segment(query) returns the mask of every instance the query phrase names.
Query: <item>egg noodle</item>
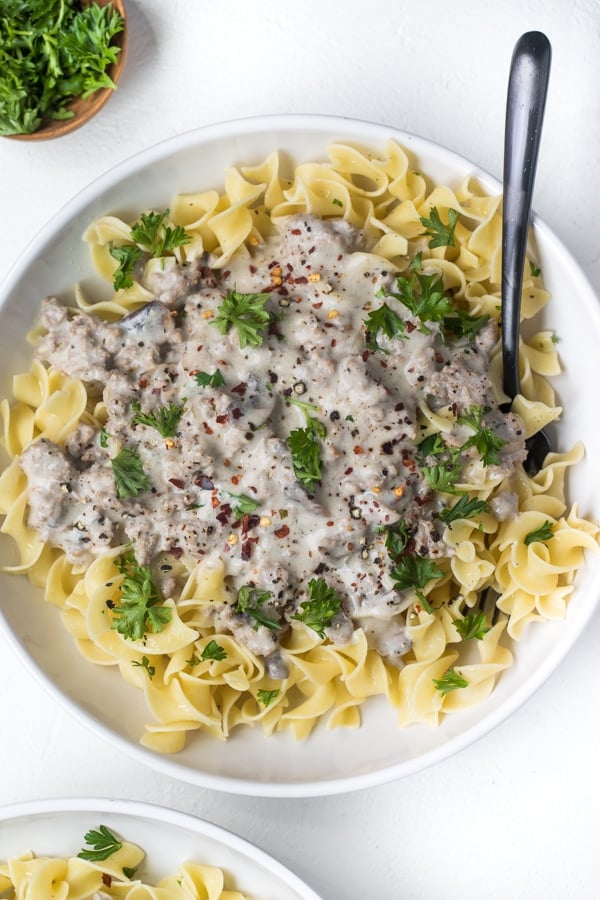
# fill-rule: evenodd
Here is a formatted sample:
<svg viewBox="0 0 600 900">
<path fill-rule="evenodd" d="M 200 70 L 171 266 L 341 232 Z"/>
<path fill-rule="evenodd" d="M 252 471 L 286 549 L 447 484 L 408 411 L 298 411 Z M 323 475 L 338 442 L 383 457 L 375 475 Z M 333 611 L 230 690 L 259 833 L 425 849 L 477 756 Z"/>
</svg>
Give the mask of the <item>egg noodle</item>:
<svg viewBox="0 0 600 900">
<path fill-rule="evenodd" d="M 188 861 L 182 863 L 176 872 L 160 880 L 155 886 L 136 878 L 136 872 L 145 857 L 145 852 L 135 844 L 121 840 L 104 826 L 86 835 L 86 842 L 100 839 L 99 849 L 91 850 L 87 847 L 75 857 L 35 856 L 31 851 L 0 863 L 0 896 L 9 900 L 86 900 L 108 900 L 113 897 L 122 900 L 249 900 L 248 895 L 228 888 L 225 883 L 227 877 L 221 868 Z"/>
<path fill-rule="evenodd" d="M 597 550 L 598 527 L 566 503 L 566 471 L 583 457 L 582 447 L 548 455 L 544 467 L 531 478 L 519 463 L 510 477 L 494 475 L 493 466 L 471 469 L 469 483 L 459 486 L 472 497 L 486 502 L 507 490 L 518 497 L 518 514 L 500 521 L 489 510 L 448 524 L 442 538 L 451 551 L 440 563 L 444 575 L 412 595 L 406 621 L 412 647 L 397 668 L 371 648 L 361 627 L 347 644 L 334 644 L 300 621 L 292 621 L 281 641 L 288 674 L 281 680 L 270 677 L 262 660 L 228 633 L 216 633 L 210 605 L 227 602 L 225 561 L 178 560 L 186 581 L 180 595 L 166 600 L 172 614 L 165 628 L 133 641 L 112 628 L 106 600 L 118 603 L 123 576 L 114 565 L 124 547 L 104 552 L 86 567 L 69 563 L 63 551 L 44 542 L 28 523 L 28 483 L 18 458 L 40 436 L 61 445 L 78 424 L 86 422 L 101 430 L 105 413 L 102 404 L 91 400 L 83 383 L 35 360 L 29 371 L 13 378 L 13 402 L 3 401 L 4 442 L 12 461 L 0 479 L 0 511 L 6 515 L 1 531 L 13 539 L 20 558 L 3 571 L 26 575 L 58 609 L 83 656 L 98 665 L 117 666 L 125 680 L 142 691 L 152 717 L 141 743 L 160 752 L 178 752 L 194 730 L 225 740 L 236 726 L 259 723 L 267 734 L 286 730 L 303 739 L 323 717 L 329 728 L 360 725 L 360 706 L 372 695 L 385 695 L 396 711 L 399 724 L 437 724 L 442 716 L 484 701 L 514 657 L 508 645 L 522 637 L 529 623 L 563 618 L 585 550 Z M 472 316 L 500 317 L 501 198 L 486 195 L 471 177 L 457 187 L 431 186 L 398 144 L 391 140 L 380 154 L 341 144 L 329 146 L 329 161 L 300 164 L 288 180 L 277 152 L 258 166 L 227 170 L 224 190 L 178 195 L 170 206 L 169 223 L 183 227 L 190 240 L 164 259 L 148 261 L 146 271 L 210 255 L 210 267 L 223 269 L 234 255 L 248 255 L 290 215 L 304 212 L 323 218 L 341 217 L 366 233 L 370 254 L 405 272 L 418 247 L 427 265 L 442 274 L 444 285 Z M 523 420 L 527 437 L 560 416 L 548 378 L 560 371 L 553 333 L 541 331 L 520 342 L 521 392 L 511 407 Z M 130 225 L 111 215 L 94 221 L 85 234 L 97 272 L 111 284 L 117 264 L 109 248 L 131 243 Z M 113 322 L 154 298 L 142 277 L 107 300 L 91 303 L 77 286 L 76 298 L 79 309 Z M 446 221 L 449 209 L 457 212 L 454 246 L 428 247 L 421 220 L 435 208 Z M 529 263 L 523 287 L 522 318 L 532 319 L 550 299 L 536 267 Z M 487 591 L 497 602 L 484 633 L 470 638 L 457 629 Z M 421 421 L 431 434 L 449 429 L 444 413 L 421 408 Z M 501 357 L 496 347 L 489 366 L 494 387 L 501 400 Z M 222 659 L 206 658 L 205 649 L 215 639 L 226 654 Z M 541 528 L 547 539 L 525 540 Z M 134 893 L 116 896 L 164 896 L 159 893 Z M 42 867 L 72 865 L 46 861 Z"/>
</svg>

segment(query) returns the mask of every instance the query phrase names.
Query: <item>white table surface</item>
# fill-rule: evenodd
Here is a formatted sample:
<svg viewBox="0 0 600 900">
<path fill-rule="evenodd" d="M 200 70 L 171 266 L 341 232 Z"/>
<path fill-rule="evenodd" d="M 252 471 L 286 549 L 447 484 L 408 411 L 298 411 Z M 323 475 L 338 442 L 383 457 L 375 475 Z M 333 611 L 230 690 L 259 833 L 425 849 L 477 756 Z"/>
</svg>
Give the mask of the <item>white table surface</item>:
<svg viewBox="0 0 600 900">
<path fill-rule="evenodd" d="M 524 30 L 543 30 L 553 44 L 553 68 L 535 196 L 535 209 L 564 240 L 600 294 L 600 199 L 597 188 L 600 139 L 600 4 L 595 0 L 459 0 L 455 4 L 442 0 L 317 0 L 208 3 L 204 0 L 126 0 L 131 24 L 128 61 L 119 92 L 91 124 L 60 141 L 27 144 L 0 139 L 0 280 L 34 234 L 66 200 L 101 172 L 150 144 L 195 126 L 249 115 L 289 112 L 341 114 L 389 124 L 437 140 L 501 177 L 504 100 L 509 60 L 515 41 Z M 225 795 L 186 785 L 143 768 L 77 723 L 49 697 L 0 637 L 0 804 L 62 796 L 122 797 L 158 803 L 198 814 L 253 841 L 293 869 L 327 900 L 363 900 L 368 897 L 459 900 L 599 898 L 597 828 L 600 793 L 600 614 L 547 684 L 513 717 L 469 749 L 431 769 L 389 785 L 344 796 L 282 801 Z"/>
</svg>

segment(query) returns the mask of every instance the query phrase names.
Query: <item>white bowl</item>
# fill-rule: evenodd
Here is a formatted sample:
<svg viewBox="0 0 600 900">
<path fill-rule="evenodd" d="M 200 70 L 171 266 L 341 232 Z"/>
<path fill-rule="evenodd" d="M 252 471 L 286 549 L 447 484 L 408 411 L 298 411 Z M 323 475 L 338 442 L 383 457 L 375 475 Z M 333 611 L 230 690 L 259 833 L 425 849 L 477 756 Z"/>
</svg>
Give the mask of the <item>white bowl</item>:
<svg viewBox="0 0 600 900">
<path fill-rule="evenodd" d="M 56 698 L 100 735 L 154 769 L 190 783 L 236 793 L 269 796 L 306 796 L 337 793 L 385 782 L 425 768 L 472 743 L 499 723 L 535 692 L 563 658 L 592 615 L 600 592 L 600 558 L 594 557 L 579 574 L 566 621 L 530 628 L 517 648 L 514 666 L 504 673 L 491 697 L 479 706 L 447 717 L 438 729 L 421 726 L 398 729 L 394 710 L 381 698 L 364 705 L 363 727 L 356 731 L 318 729 L 306 742 L 295 743 L 286 733 L 267 738 L 257 729 L 238 730 L 227 744 L 195 736 L 178 756 L 163 757 L 138 745 L 148 717 L 142 695 L 124 683 L 116 671 L 91 665 L 80 657 L 57 614 L 24 579 L 2 577 L 2 625 L 19 654 Z M 226 165 L 259 163 L 275 148 L 295 162 L 321 158 L 332 140 L 352 141 L 377 149 L 393 136 L 418 160 L 418 168 L 436 181 L 457 185 L 467 173 L 474 174 L 488 191 L 500 194 L 501 184 L 473 164 L 426 140 L 379 125 L 332 117 L 280 116 L 225 123 L 190 132 L 146 150 L 102 176 L 69 203 L 35 239 L 9 277 L 2 294 L 0 338 L 3 365 L 2 394 L 9 390 L 9 374 L 29 367 L 28 351 L 23 338 L 38 314 L 41 298 L 50 292 L 69 297 L 74 281 L 89 282 L 95 277 L 80 235 L 95 217 L 111 211 L 133 220 L 142 208 L 165 208 L 176 193 L 221 186 Z M 587 457 L 569 476 L 570 499 L 579 498 L 582 514 L 600 519 L 600 479 L 595 477 L 594 460 L 600 457 L 600 427 L 595 413 L 595 387 L 600 381 L 600 312 L 597 299 L 572 257 L 549 229 L 536 219 L 533 228 L 534 251 L 553 299 L 543 317 L 560 335 L 559 351 L 566 371 L 554 381 L 564 413 L 556 432 L 556 449 L 567 450 L 577 439 L 585 442 Z"/>
<path fill-rule="evenodd" d="M 54 799 L 8 806 L 0 809 L 0 861 L 30 851 L 39 856 L 75 856 L 83 845 L 83 837 L 88 830 L 104 825 L 124 839 L 140 846 L 147 854 L 139 871 L 140 877 L 151 884 L 175 872 L 185 860 L 222 868 L 226 876 L 226 887 L 235 887 L 245 895 L 266 900 L 319 900 L 318 896 L 294 874 L 263 851 L 233 833 L 190 815 L 145 803 L 121 800 L 95 799 Z"/>
</svg>

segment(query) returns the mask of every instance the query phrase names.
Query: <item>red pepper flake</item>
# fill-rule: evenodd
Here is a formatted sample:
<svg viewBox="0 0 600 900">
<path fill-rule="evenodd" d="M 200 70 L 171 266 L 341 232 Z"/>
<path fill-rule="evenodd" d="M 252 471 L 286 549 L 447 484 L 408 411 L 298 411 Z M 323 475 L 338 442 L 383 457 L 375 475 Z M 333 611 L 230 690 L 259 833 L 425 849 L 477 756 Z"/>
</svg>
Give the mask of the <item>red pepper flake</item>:
<svg viewBox="0 0 600 900">
<path fill-rule="evenodd" d="M 309 279 L 305 276 L 300 276 L 294 279 L 293 278 L 293 283 L 296 284 L 307 284 Z"/>
<path fill-rule="evenodd" d="M 231 412 L 231 416 L 233 420 L 237 420 L 241 418 L 242 414 L 241 409 L 237 407 L 233 408 Z"/>
<path fill-rule="evenodd" d="M 417 327 L 416 323 L 409 321 L 406 322 L 406 327 L 407 331 L 409 334 L 413 332 Z"/>
<path fill-rule="evenodd" d="M 292 235 L 301 235 L 302 233 L 301 229 L 297 228 L 296 229 L 292 229 L 291 232 Z"/>
<path fill-rule="evenodd" d="M 335 348 L 337 344 L 337 338 L 336 340 L 335 338 L 331 340 L 330 345 L 333 348 Z"/>
<path fill-rule="evenodd" d="M 353 449 L 355 454 L 362 455 L 364 452 L 363 448 L 359 445 L 355 445 Z"/>
<path fill-rule="evenodd" d="M 353 471 L 353 467 L 349 467 L 344 471 L 344 475 L 350 475 Z"/>
<path fill-rule="evenodd" d="M 313 309 L 319 309 L 323 306 L 323 302 L 321 301 L 319 302 L 315 302 L 312 306 Z"/>
<path fill-rule="evenodd" d="M 241 554 L 242 560 L 246 561 L 250 560 L 252 553 L 252 545 L 251 541 L 247 540 L 242 542 Z"/>
<path fill-rule="evenodd" d="M 147 378 L 141 378 L 139 382 L 139 387 L 142 388 L 142 389 L 147 387 L 148 383 L 148 382 Z"/>
<path fill-rule="evenodd" d="M 241 479 L 241 476 L 239 475 L 233 475 L 231 478 L 231 482 L 235 485 L 237 486 L 239 483 Z"/>
<path fill-rule="evenodd" d="M 103 885 L 109 888 L 111 887 L 112 883 L 112 878 L 110 874 L 103 871 L 102 876 L 102 881 Z"/>
<path fill-rule="evenodd" d="M 280 264 L 279 263 L 277 260 L 273 260 L 269 263 L 268 268 L 270 270 L 274 268 L 279 267 Z"/>
<path fill-rule="evenodd" d="M 183 549 L 178 546 L 174 546 L 169 549 L 169 553 L 176 559 L 180 559 L 183 554 Z"/>
<path fill-rule="evenodd" d="M 220 503 L 220 502 L 218 498 L 215 493 L 211 498 L 211 504 L 213 509 L 219 507 Z"/>
<path fill-rule="evenodd" d="M 179 489 L 183 489 L 185 487 L 185 483 L 182 479 L 176 478 L 172 478 L 168 480 L 170 481 L 169 482 Z"/>
<path fill-rule="evenodd" d="M 331 520 L 326 522 L 326 525 L 330 527 L 334 526 L 335 522 Z"/>
<path fill-rule="evenodd" d="M 224 424 L 226 423 L 228 419 L 228 415 L 226 414 L 221 414 L 216 417 L 216 422 L 219 424 Z"/>
<path fill-rule="evenodd" d="M 211 436 L 214 432 L 212 428 L 205 422 L 203 422 L 203 428 L 206 434 Z"/>
<path fill-rule="evenodd" d="M 231 515 L 232 509 L 229 504 L 223 504 L 220 511 L 216 517 L 220 524 L 224 526 L 228 523 L 229 516 Z"/>
<path fill-rule="evenodd" d="M 249 265 L 249 270 L 251 274 L 255 274 L 257 270 L 256 266 L 252 265 Z"/>
<path fill-rule="evenodd" d="M 244 396 L 248 386 L 246 382 L 240 382 L 239 384 L 231 388 L 231 392 L 239 395 Z"/>
<path fill-rule="evenodd" d="M 274 533 L 278 539 L 282 539 L 288 536 L 290 532 L 290 530 L 288 526 L 284 524 L 277 529 Z"/>
</svg>

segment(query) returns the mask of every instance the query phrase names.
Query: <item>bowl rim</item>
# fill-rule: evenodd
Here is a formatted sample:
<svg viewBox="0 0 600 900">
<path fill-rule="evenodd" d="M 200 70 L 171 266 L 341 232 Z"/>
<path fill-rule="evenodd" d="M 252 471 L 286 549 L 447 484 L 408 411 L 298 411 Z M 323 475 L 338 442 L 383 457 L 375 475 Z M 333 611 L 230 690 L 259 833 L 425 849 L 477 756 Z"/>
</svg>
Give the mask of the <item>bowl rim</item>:
<svg viewBox="0 0 600 900">
<path fill-rule="evenodd" d="M 0 607 L 0 623 L 10 645 L 34 676 L 69 713 L 110 744 L 151 768 L 184 782 L 228 793 L 250 796 L 285 798 L 323 796 L 347 793 L 394 781 L 421 771 L 450 757 L 475 743 L 503 722 L 536 693 L 571 650 L 600 603 L 600 574 L 599 570 L 594 577 L 595 599 L 578 612 L 577 621 L 570 629 L 569 639 L 557 643 L 536 670 L 496 708 L 489 711 L 480 720 L 436 747 L 411 759 L 366 772 L 295 782 L 269 782 L 210 773 L 191 768 L 173 757 L 152 751 L 117 733 L 64 694 L 35 662 L 8 624 Z M 102 193 L 138 171 L 170 155 L 216 139 L 280 130 L 296 132 L 308 128 L 322 131 L 324 139 L 340 132 L 351 142 L 369 144 L 394 139 L 418 156 L 420 150 L 432 150 L 460 172 L 465 169 L 489 191 L 502 194 L 502 184 L 498 179 L 469 159 L 435 141 L 392 126 L 351 117 L 320 114 L 275 114 L 231 119 L 198 127 L 164 139 L 124 159 L 95 178 L 62 206 L 34 236 L 13 265 L 0 289 L 0 302 L 13 291 L 31 261 L 74 216 Z M 558 237 L 534 212 L 531 221 L 532 232 L 542 235 L 544 243 L 569 268 L 574 282 L 589 296 L 598 296 L 576 259 Z M 599 303 L 593 310 L 600 333 L 600 307 Z"/>
</svg>

